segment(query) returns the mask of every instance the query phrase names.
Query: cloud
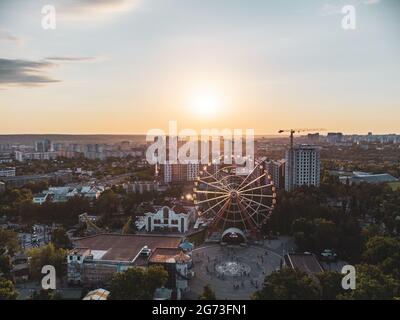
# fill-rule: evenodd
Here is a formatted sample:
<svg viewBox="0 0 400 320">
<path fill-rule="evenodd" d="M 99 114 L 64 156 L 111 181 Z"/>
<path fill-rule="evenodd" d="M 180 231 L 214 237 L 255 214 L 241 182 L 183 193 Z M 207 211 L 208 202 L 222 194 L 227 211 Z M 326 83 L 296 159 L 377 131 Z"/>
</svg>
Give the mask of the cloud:
<svg viewBox="0 0 400 320">
<path fill-rule="evenodd" d="M 377 4 L 381 2 L 381 0 L 363 0 L 363 4 L 370 5 Z"/>
<path fill-rule="evenodd" d="M 34 61 L 18 59 L 8 59 L 0 58 L 0 85 L 11 86 L 35 86 L 47 84 L 60 82 L 61 81 L 52 78 L 47 75 L 48 70 L 56 66 L 56 64 L 49 61 Z"/>
<path fill-rule="evenodd" d="M 22 43 L 22 39 L 21 38 L 14 35 L 3 29 L 0 29 L 0 41 L 2 41 L 13 42 L 17 44 L 21 44 Z"/>
<path fill-rule="evenodd" d="M 362 5 L 374 5 L 378 4 L 382 1 L 380 0 L 347 0 L 341 2 L 343 3 L 339 4 L 332 4 L 328 3 L 323 5 L 319 12 L 320 15 L 325 16 L 340 14 L 342 13 L 342 8 L 346 5 L 352 5 L 356 7 Z"/>
<path fill-rule="evenodd" d="M 141 0 L 62 0 L 60 4 L 56 7 L 58 15 L 62 18 L 70 20 L 89 19 L 94 19 L 108 17 L 115 14 L 125 12 L 131 10 L 137 6 Z"/>
<path fill-rule="evenodd" d="M 92 61 L 96 60 L 96 57 L 88 57 L 70 56 L 51 56 L 53 57 L 48 57 L 44 60 L 50 61 L 63 62 L 83 62 Z"/>
</svg>

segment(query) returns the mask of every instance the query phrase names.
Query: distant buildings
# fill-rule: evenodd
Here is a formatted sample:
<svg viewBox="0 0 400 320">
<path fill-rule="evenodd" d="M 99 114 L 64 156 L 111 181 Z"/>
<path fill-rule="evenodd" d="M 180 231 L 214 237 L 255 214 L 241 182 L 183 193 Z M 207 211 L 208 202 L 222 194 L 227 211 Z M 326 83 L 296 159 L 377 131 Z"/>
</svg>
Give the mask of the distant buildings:
<svg viewBox="0 0 400 320">
<path fill-rule="evenodd" d="M 338 133 L 331 132 L 327 134 L 327 138 L 326 139 L 328 143 L 334 144 L 341 143 L 343 140 L 343 133 L 338 132 Z"/>
<path fill-rule="evenodd" d="M 33 202 L 37 204 L 42 204 L 47 201 L 54 202 L 65 202 L 74 197 L 77 196 L 88 198 L 91 202 L 99 198 L 101 194 L 105 190 L 104 187 L 98 186 L 81 186 L 79 187 L 52 187 L 48 189 L 39 194 L 33 195 Z"/>
<path fill-rule="evenodd" d="M 124 189 L 128 192 L 137 193 L 142 194 L 148 192 L 152 192 L 159 191 L 160 185 L 161 184 L 157 181 L 135 181 L 135 182 L 124 184 Z"/>
<path fill-rule="evenodd" d="M 282 160 L 270 160 L 265 162 L 265 167 L 274 182 L 275 187 L 279 189 L 285 187 L 285 168 L 286 162 L 283 158 Z"/>
<path fill-rule="evenodd" d="M 76 158 L 83 155 L 85 158 L 92 159 L 104 160 L 111 157 L 120 158 L 130 156 L 143 158 L 145 153 L 145 147 L 133 145 L 128 141 L 122 141 L 121 143 L 111 144 L 102 144 L 94 143 L 85 144 L 70 142 L 53 142 L 49 140 L 42 140 L 34 142 L 34 146 L 17 145 L 12 147 L 8 146 L 8 150 L 14 153 L 16 160 L 22 162 L 32 160 L 52 160 L 58 157 Z"/>
<path fill-rule="evenodd" d="M 13 156 L 11 152 L 0 152 L 0 164 L 7 163 L 12 163 L 13 161 Z"/>
<path fill-rule="evenodd" d="M 6 167 L 4 168 L 0 168 L 0 177 L 15 177 L 16 175 L 16 168 L 14 167 Z"/>
<path fill-rule="evenodd" d="M 45 153 L 53 151 L 52 141 L 46 139 L 45 140 L 37 141 L 35 143 L 35 152 L 40 153 Z"/>
<path fill-rule="evenodd" d="M 193 182 L 199 176 L 199 172 L 203 166 L 197 163 L 181 164 L 182 163 L 174 164 L 168 163 L 159 165 L 159 168 L 156 173 L 161 180 L 165 184 L 177 184 L 189 182 Z M 218 170 L 219 166 L 215 164 L 208 168 L 210 174 L 214 173 Z"/>
<path fill-rule="evenodd" d="M 373 184 L 382 183 L 386 183 L 397 182 L 400 180 L 387 173 L 379 174 L 375 174 L 363 172 L 359 172 L 355 171 L 353 172 L 339 171 L 330 171 L 330 175 L 338 176 L 340 181 L 343 183 L 355 184 L 364 183 L 375 183 Z"/>
<path fill-rule="evenodd" d="M 53 173 L 37 175 L 26 175 L 20 176 L 2 177 L 1 179 L 7 186 L 11 187 L 18 188 L 22 187 L 31 182 L 35 183 L 40 182 L 48 182 L 53 181 L 56 183 L 61 183 L 59 182 L 67 183 L 71 182 L 72 178 L 72 174 L 66 173 L 55 172 Z"/>
<path fill-rule="evenodd" d="M 298 187 L 305 186 L 314 186 L 318 187 L 320 184 L 320 148 L 315 146 L 305 145 L 299 145 L 301 146 L 296 146 L 287 150 L 286 154 L 285 183 L 285 191 L 291 191 Z"/>
<path fill-rule="evenodd" d="M 15 159 L 20 162 L 23 162 L 29 160 L 53 160 L 57 158 L 59 153 L 55 152 L 29 152 L 19 151 L 15 151 Z"/>
<path fill-rule="evenodd" d="M 172 164 L 169 163 L 160 165 L 160 176 L 163 182 L 167 184 L 172 183 L 182 183 L 187 182 L 194 181 L 198 175 L 199 171 L 199 164 Z"/>
<path fill-rule="evenodd" d="M 144 215 L 145 228 L 147 232 L 160 231 L 167 231 L 183 233 L 187 232 L 191 223 L 195 221 L 195 209 L 188 209 L 181 206 L 175 205 L 172 209 L 166 206 L 159 209 L 155 212 L 149 212 Z"/>
<path fill-rule="evenodd" d="M 311 144 L 318 144 L 320 140 L 320 134 L 318 133 L 311 133 L 313 134 L 308 134 L 307 139 L 308 137 L 308 142 Z"/>
</svg>

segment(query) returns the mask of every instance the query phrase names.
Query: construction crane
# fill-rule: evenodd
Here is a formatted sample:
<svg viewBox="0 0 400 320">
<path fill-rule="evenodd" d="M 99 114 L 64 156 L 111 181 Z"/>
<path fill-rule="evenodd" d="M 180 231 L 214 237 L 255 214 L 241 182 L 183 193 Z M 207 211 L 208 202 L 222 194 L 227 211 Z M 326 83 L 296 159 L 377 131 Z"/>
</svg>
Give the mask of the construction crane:
<svg viewBox="0 0 400 320">
<path fill-rule="evenodd" d="M 290 148 L 293 148 L 294 142 L 294 134 L 297 133 L 305 132 L 318 131 L 324 131 L 327 129 L 311 129 L 306 128 L 302 129 L 292 129 L 284 130 L 286 129 L 280 130 L 279 129 L 278 133 L 290 133 Z"/>
</svg>

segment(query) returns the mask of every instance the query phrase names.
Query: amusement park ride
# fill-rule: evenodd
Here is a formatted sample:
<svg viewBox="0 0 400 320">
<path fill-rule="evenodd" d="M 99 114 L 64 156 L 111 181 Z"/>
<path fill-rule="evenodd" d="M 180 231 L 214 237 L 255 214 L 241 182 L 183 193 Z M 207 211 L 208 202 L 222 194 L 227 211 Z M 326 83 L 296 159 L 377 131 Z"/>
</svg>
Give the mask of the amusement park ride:
<svg viewBox="0 0 400 320">
<path fill-rule="evenodd" d="M 208 237 L 212 236 L 216 231 L 220 236 L 221 241 L 240 242 L 246 241 L 246 239 L 259 240 L 261 236 L 260 232 L 262 225 L 267 223 L 271 216 L 274 207 L 276 203 L 276 195 L 274 183 L 270 176 L 261 163 L 255 163 L 254 169 L 247 175 L 240 175 L 236 173 L 241 168 L 235 165 L 230 165 L 222 166 L 218 169 L 211 165 L 205 166 L 200 172 L 195 182 L 194 193 L 194 200 L 199 216 L 208 226 Z"/>
</svg>

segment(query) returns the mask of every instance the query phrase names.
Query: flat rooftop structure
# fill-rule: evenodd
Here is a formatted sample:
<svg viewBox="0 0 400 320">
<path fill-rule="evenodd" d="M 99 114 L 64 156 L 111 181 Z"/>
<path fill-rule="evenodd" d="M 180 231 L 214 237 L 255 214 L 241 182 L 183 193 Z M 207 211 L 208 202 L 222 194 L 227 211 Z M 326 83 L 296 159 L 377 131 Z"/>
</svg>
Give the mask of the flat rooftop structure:
<svg viewBox="0 0 400 320">
<path fill-rule="evenodd" d="M 76 248 L 86 248 L 96 252 L 103 252 L 104 254 L 98 256 L 98 260 L 127 262 L 131 262 L 136 258 L 135 262 L 138 261 L 141 265 L 139 254 L 143 247 L 147 246 L 152 252 L 157 248 L 167 248 L 178 249 L 179 245 L 182 241 L 182 237 L 172 236 L 146 235 L 129 235 L 107 234 L 101 234 L 79 239 L 73 241 Z"/>
<path fill-rule="evenodd" d="M 175 258 L 181 251 L 180 249 L 172 248 L 156 248 L 150 257 L 149 262 L 154 263 L 175 263 Z"/>
<path fill-rule="evenodd" d="M 287 266 L 293 268 L 291 269 L 299 270 L 306 273 L 310 275 L 315 275 L 324 271 L 323 267 L 321 265 L 317 259 L 314 254 L 308 253 L 295 253 L 293 254 L 287 254 L 284 256 L 285 262 Z"/>
</svg>

